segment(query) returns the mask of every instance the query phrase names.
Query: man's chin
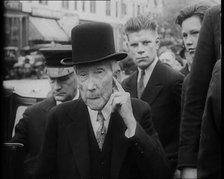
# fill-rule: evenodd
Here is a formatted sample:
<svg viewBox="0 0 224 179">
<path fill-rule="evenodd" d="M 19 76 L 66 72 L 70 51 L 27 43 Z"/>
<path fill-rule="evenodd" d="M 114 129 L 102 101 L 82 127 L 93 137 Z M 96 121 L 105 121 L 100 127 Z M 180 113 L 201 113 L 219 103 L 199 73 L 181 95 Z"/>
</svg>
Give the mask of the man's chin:
<svg viewBox="0 0 224 179">
<path fill-rule="evenodd" d="M 58 101 L 64 102 L 65 101 L 65 97 L 63 96 L 54 96 L 55 100 Z"/>
<path fill-rule="evenodd" d="M 104 103 L 99 99 L 95 99 L 97 100 L 87 100 L 86 104 L 90 109 L 99 111 L 100 109 L 101 111 L 104 106 Z"/>
</svg>

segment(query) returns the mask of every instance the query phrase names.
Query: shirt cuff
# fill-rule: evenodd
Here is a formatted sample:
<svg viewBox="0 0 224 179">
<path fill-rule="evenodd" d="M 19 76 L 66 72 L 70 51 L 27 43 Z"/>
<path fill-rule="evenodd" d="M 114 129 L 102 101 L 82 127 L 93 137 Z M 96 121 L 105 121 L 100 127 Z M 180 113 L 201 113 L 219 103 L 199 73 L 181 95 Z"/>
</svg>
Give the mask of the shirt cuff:
<svg viewBox="0 0 224 179">
<path fill-rule="evenodd" d="M 136 122 L 135 128 L 134 126 L 133 130 L 129 131 L 131 130 L 126 129 L 125 134 L 126 137 L 129 138 L 133 137 L 135 135 L 137 123 Z"/>
</svg>

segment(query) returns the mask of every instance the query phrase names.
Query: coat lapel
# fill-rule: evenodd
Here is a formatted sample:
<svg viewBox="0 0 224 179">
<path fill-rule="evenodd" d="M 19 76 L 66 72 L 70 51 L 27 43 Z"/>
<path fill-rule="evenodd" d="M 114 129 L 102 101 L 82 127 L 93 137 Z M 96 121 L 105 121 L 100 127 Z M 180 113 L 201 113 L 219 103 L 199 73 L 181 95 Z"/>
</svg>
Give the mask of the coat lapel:
<svg viewBox="0 0 224 179">
<path fill-rule="evenodd" d="M 126 126 L 123 121 L 123 120 L 119 114 L 119 113 L 115 111 L 115 112 L 111 114 L 112 129 L 112 147 L 111 166 L 111 177 L 114 178 L 119 178 L 119 174 L 124 158 L 125 158 L 128 144 L 128 140 L 125 136 Z"/>
<path fill-rule="evenodd" d="M 133 73 L 132 76 L 129 77 L 129 82 L 128 82 L 126 91 L 130 93 L 131 97 L 133 97 L 137 98 L 137 81 L 138 71 L 137 71 Z"/>
<path fill-rule="evenodd" d="M 160 77 L 163 73 L 159 70 L 159 67 L 161 62 L 159 61 L 158 61 L 155 67 L 147 84 L 143 92 L 141 99 L 145 101 L 149 102 L 150 106 L 153 103 L 160 93 L 163 87 L 160 82 Z"/>
<path fill-rule="evenodd" d="M 72 118 L 72 122 L 67 127 L 67 132 L 74 156 L 76 164 L 82 178 L 84 179 L 89 177 L 90 171 L 90 162 L 88 136 L 88 120 L 90 120 L 88 111 L 86 106 L 82 100 L 78 101 L 80 102 L 79 106 L 72 110 L 70 117 Z"/>
</svg>

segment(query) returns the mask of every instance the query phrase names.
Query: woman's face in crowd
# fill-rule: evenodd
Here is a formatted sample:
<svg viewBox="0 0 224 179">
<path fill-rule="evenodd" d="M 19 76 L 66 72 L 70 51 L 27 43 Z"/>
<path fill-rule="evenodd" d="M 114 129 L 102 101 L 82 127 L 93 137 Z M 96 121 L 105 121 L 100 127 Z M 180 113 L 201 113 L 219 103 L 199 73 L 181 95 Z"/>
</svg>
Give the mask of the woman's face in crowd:
<svg viewBox="0 0 224 179">
<path fill-rule="evenodd" d="M 181 30 L 184 43 L 185 46 L 190 55 L 192 55 L 191 56 L 193 60 L 196 49 L 198 41 L 198 39 L 201 27 L 201 21 L 199 17 L 197 16 L 192 16 L 186 19 L 182 22 L 182 28 Z"/>
</svg>

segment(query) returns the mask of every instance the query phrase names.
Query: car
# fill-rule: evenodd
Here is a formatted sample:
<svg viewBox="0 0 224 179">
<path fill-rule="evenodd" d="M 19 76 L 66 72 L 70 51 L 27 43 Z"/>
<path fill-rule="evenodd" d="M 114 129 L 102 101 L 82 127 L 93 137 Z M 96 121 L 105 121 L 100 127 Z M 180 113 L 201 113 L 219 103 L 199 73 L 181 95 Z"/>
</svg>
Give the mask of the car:
<svg viewBox="0 0 224 179">
<path fill-rule="evenodd" d="M 50 85 L 48 79 L 24 79 L 20 80 L 7 80 L 3 81 L 3 88 L 6 93 L 3 96 L 3 110 L 5 114 L 2 121 L 3 121 L 4 131 L 4 141 L 6 142 L 11 139 L 11 138 L 14 134 L 15 126 L 19 121 L 22 117 L 23 113 L 29 105 L 35 104 L 36 103 L 46 98 L 47 98 L 50 93 Z"/>
</svg>

